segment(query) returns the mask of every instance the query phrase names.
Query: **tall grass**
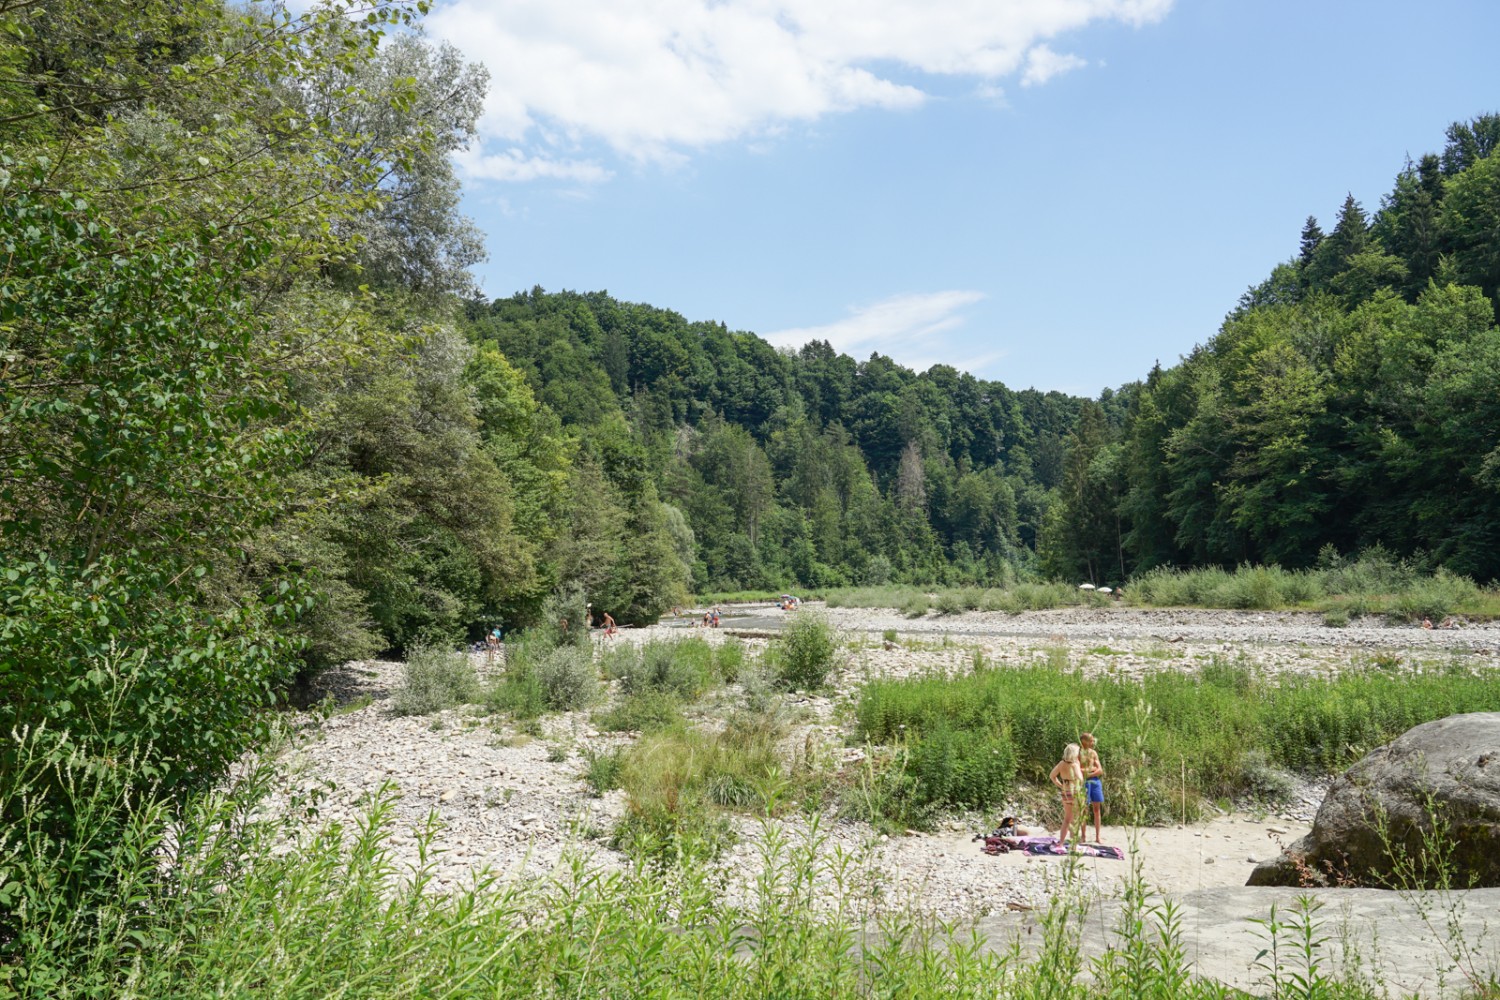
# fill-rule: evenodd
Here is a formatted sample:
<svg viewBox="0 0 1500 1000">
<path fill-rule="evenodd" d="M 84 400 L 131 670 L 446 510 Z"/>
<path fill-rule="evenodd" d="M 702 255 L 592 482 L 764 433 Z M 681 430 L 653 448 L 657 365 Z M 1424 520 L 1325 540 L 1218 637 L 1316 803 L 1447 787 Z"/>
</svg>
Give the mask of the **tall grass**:
<svg viewBox="0 0 1500 1000">
<path fill-rule="evenodd" d="M 977 610 L 1015 613 L 1064 607 L 1104 607 L 1112 603 L 1109 596 L 1079 589 L 1075 585 L 1053 582 L 1019 582 L 1004 588 L 939 588 L 933 591 L 911 586 L 893 586 L 842 588 L 830 591 L 827 596 L 828 607 L 873 608 L 894 608 L 911 617 L 919 617 L 934 609 L 945 615 Z"/>
<path fill-rule="evenodd" d="M 1232 571 L 1216 567 L 1187 570 L 1157 568 L 1132 579 L 1125 591 L 1129 602 L 1145 606 L 1173 606 L 1265 610 L 1298 609 L 1322 611 L 1341 621 L 1352 615 L 1378 614 L 1406 620 L 1459 614 L 1487 617 L 1500 617 L 1500 592 L 1482 590 L 1471 579 L 1440 569 L 1430 575 L 1377 549 L 1354 559 L 1342 559 L 1325 552 L 1320 568 L 1290 571 L 1276 566 L 1241 566 Z"/>
<path fill-rule="evenodd" d="M 1328 773 L 1346 766 L 1415 725 L 1460 712 L 1488 710 L 1500 703 L 1500 671 L 1475 673 L 1457 664 L 1437 673 L 1398 675 L 1382 670 L 1348 673 L 1335 678 L 1286 678 L 1275 684 L 1243 667 L 1217 662 L 1195 676 L 1171 672 L 1154 673 L 1139 681 L 1094 677 L 1042 667 L 980 670 L 959 678 L 933 677 L 872 682 L 863 688 L 856 710 L 859 737 L 877 743 L 921 749 L 931 739 L 951 744 L 955 732 L 975 734 L 972 746 L 958 753 L 952 769 L 985 767 L 986 748 L 1008 747 L 1020 777 L 1039 782 L 1083 730 L 1097 733 L 1116 813 L 1155 823 L 1196 811 L 1201 798 L 1244 797 L 1266 786 L 1265 763 L 1296 772 Z"/>
</svg>

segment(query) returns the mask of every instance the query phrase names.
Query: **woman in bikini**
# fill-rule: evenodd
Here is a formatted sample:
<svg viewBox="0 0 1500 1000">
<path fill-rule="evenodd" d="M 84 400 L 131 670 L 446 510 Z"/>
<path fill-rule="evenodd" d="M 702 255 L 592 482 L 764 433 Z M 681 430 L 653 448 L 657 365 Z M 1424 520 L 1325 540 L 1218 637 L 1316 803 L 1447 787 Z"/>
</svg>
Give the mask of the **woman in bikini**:
<svg viewBox="0 0 1500 1000">
<path fill-rule="evenodd" d="M 1049 779 L 1059 790 L 1063 808 L 1063 819 L 1057 838 L 1059 843 L 1065 842 L 1065 836 L 1073 825 L 1076 813 L 1076 798 L 1083 785 L 1083 777 L 1079 761 L 1080 757 L 1080 748 L 1078 744 L 1070 743 L 1065 748 L 1062 760 L 1056 764 L 1049 775 Z"/>
</svg>

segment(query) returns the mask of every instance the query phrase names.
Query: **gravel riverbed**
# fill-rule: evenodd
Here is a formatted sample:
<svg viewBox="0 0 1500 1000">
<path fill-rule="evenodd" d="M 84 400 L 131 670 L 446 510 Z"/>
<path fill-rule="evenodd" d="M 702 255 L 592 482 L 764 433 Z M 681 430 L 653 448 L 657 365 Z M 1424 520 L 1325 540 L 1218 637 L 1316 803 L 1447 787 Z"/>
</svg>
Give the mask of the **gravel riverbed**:
<svg viewBox="0 0 1500 1000">
<path fill-rule="evenodd" d="M 630 743 L 634 736 L 597 730 L 588 711 L 547 716 L 539 738 L 470 708 L 417 717 L 394 716 L 388 698 L 401 681 L 401 664 L 376 661 L 350 664 L 324 679 L 344 707 L 304 732 L 279 763 L 285 777 L 271 808 L 289 808 L 298 798 L 320 797 L 320 818 L 353 821 L 382 790 L 391 800 L 393 831 L 390 843 L 399 866 L 417 863 L 419 832 L 433 815 L 440 823 L 432 845 L 436 889 L 456 889 L 484 868 L 508 878 L 536 878 L 554 872 L 575 854 L 597 869 L 621 869 L 627 860 L 607 846 L 608 832 L 626 808 L 622 792 L 593 797 L 583 779 L 587 755 Z M 908 619 L 893 611 L 831 609 L 827 614 L 853 645 L 827 695 L 792 697 L 799 719 L 795 746 L 847 765 L 858 763 L 862 751 L 846 745 L 845 706 L 866 678 L 970 670 L 977 654 L 1000 666 L 1043 661 L 1132 676 L 1155 670 L 1192 670 L 1216 657 L 1243 660 L 1269 672 L 1330 672 L 1371 660 L 1413 668 L 1457 656 L 1483 666 L 1500 666 L 1500 627 L 1490 624 L 1431 631 L 1365 623 L 1329 629 L 1317 615 L 1255 612 L 1160 611 L 1108 608 L 1023 613 L 976 613 Z M 823 816 L 817 824 L 826 857 L 837 848 L 853 860 L 851 879 L 880 889 L 879 898 L 950 917 L 1043 906 L 1061 879 L 1060 858 L 985 857 L 970 838 L 994 817 L 955 817 L 933 833 L 883 836 L 865 824 Z M 1309 785 L 1278 815 L 1229 814 L 1182 828 L 1130 830 L 1105 824 L 1105 841 L 1125 847 L 1139 860 L 1148 881 L 1178 889 L 1242 884 L 1252 865 L 1307 830 L 1322 790 Z M 727 893 L 738 895 L 759 870 L 763 829 L 755 819 L 738 818 L 739 841 L 721 861 Z M 1077 872 L 1087 885 L 1109 893 L 1130 870 L 1127 861 L 1089 860 Z M 654 626 L 595 641 L 636 642 L 685 634 L 681 628 Z M 781 829 L 794 844 L 807 836 L 807 822 L 798 818 Z M 736 629 L 731 618 L 723 630 L 694 630 L 715 643 Z M 715 711 L 712 696 L 698 711 L 711 720 Z M 880 640 L 886 629 L 899 633 L 894 647 Z"/>
</svg>

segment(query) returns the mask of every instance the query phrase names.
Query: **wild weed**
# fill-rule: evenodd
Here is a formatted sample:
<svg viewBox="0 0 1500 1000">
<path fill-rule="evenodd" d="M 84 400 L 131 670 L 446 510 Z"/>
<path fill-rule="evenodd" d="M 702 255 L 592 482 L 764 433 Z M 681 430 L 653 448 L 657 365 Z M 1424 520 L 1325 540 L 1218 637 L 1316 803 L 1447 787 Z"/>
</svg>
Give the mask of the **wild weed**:
<svg viewBox="0 0 1500 1000">
<path fill-rule="evenodd" d="M 395 690 L 392 700 L 392 710 L 399 715 L 415 715 L 426 714 L 478 701 L 482 690 L 476 671 L 467 654 L 435 647 L 418 647 L 411 650 L 403 669 L 403 683 Z"/>
<path fill-rule="evenodd" d="M 785 686 L 794 690 L 815 690 L 825 685 L 828 674 L 834 667 L 838 644 L 832 628 L 825 617 L 814 612 L 803 610 L 796 613 L 776 644 L 778 677 Z"/>
<path fill-rule="evenodd" d="M 573 645 L 560 645 L 536 662 L 532 670 L 540 689 L 545 706 L 551 711 L 570 711 L 583 708 L 592 702 L 597 694 L 598 680 L 591 649 Z"/>
</svg>

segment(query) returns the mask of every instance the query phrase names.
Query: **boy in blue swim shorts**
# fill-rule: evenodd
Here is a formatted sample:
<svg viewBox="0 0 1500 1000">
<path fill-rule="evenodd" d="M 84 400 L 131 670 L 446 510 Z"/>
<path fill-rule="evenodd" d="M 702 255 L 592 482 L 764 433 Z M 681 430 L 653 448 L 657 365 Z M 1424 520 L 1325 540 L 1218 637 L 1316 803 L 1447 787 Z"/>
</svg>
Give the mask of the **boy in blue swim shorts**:
<svg viewBox="0 0 1500 1000">
<path fill-rule="evenodd" d="M 1096 738 L 1090 733 L 1083 733 L 1080 738 L 1081 748 L 1080 769 L 1085 779 L 1085 792 L 1086 800 L 1091 807 L 1095 832 L 1095 843 L 1102 843 L 1101 822 L 1102 805 L 1104 801 L 1102 778 L 1104 770 L 1096 749 Z"/>
</svg>

